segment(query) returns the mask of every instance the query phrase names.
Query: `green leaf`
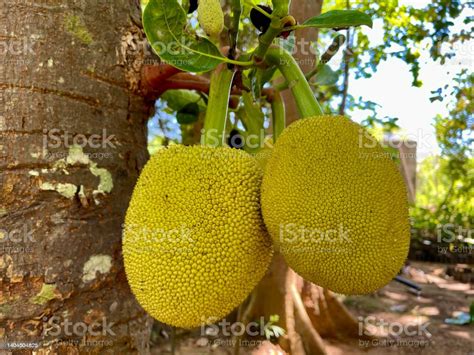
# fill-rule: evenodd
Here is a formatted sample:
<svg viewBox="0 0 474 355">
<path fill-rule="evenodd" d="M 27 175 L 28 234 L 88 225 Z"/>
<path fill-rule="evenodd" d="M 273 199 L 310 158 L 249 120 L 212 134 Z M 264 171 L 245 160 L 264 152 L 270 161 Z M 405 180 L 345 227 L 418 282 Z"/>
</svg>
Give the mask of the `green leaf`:
<svg viewBox="0 0 474 355">
<path fill-rule="evenodd" d="M 372 28 L 373 22 L 369 15 L 363 13 L 355 10 L 332 10 L 310 19 L 304 22 L 300 27 L 332 28 L 337 29 L 365 25 Z"/>
<path fill-rule="evenodd" d="M 318 71 L 317 75 L 316 75 L 314 83 L 320 86 L 332 86 L 336 84 L 338 80 L 339 76 L 338 76 L 337 72 L 333 71 L 329 65 L 325 64 L 323 65 L 322 65 Z"/>
<path fill-rule="evenodd" d="M 278 323 L 280 318 L 281 317 L 277 314 L 274 314 L 270 316 L 270 323 Z"/>
<path fill-rule="evenodd" d="M 194 102 L 192 102 L 183 107 L 177 114 L 177 120 L 179 124 L 190 124 L 194 123 L 198 121 L 199 115 L 200 110 L 198 104 Z"/>
<path fill-rule="evenodd" d="M 274 325 L 273 327 L 272 325 L 272 330 L 275 338 L 278 338 L 284 335 L 285 334 L 285 330 L 282 328 L 278 326 Z"/>
<path fill-rule="evenodd" d="M 183 113 L 179 112 L 176 117 L 179 124 L 191 124 L 197 122 L 199 116 L 195 114 Z"/>
<path fill-rule="evenodd" d="M 189 90 L 182 89 L 180 90 L 169 90 L 164 93 L 161 97 L 162 101 L 166 101 L 168 107 L 174 111 L 181 111 L 187 104 L 194 103 L 198 104 L 200 111 L 205 111 L 206 105 L 203 100 L 201 96 L 197 93 L 193 91 Z"/>
<path fill-rule="evenodd" d="M 184 71 L 195 72 L 206 72 L 212 70 L 219 64 L 225 61 L 218 48 L 210 41 L 206 38 L 197 37 L 186 32 L 185 28 L 187 24 L 187 16 L 184 10 L 180 5 L 177 0 L 150 0 L 143 12 L 143 24 L 146 35 L 153 49 L 162 60 L 175 67 Z"/>
</svg>

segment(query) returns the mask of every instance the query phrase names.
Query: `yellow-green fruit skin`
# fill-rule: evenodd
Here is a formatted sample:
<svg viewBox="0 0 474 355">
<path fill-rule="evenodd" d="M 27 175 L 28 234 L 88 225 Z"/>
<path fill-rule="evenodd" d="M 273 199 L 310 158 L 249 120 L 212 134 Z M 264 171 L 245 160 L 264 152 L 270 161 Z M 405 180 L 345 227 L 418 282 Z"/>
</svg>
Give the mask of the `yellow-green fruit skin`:
<svg viewBox="0 0 474 355">
<path fill-rule="evenodd" d="M 272 149 L 274 148 L 269 147 L 265 147 L 263 148 L 255 154 L 255 158 L 258 164 L 263 171 L 265 171 L 266 166 L 272 154 Z"/>
<path fill-rule="evenodd" d="M 365 294 L 373 292 L 386 284 L 399 272 L 407 256 L 410 240 L 410 231 L 406 188 L 402 177 L 396 165 L 377 141 L 359 125 L 344 117 L 338 116 L 322 116 L 296 121 L 285 130 L 275 145 L 266 169 L 262 185 L 262 209 L 265 223 L 275 244 L 275 249 L 280 251 L 290 267 L 306 279 L 325 288 L 344 294 Z"/>
<path fill-rule="evenodd" d="M 210 37 L 217 37 L 222 31 L 224 27 L 224 14 L 219 0 L 199 0 L 198 5 L 198 20 L 201 27 Z"/>
<path fill-rule="evenodd" d="M 161 322 L 178 327 L 190 328 L 217 321 L 228 314 L 244 300 L 264 275 L 272 258 L 272 242 L 265 229 L 260 209 L 260 189 L 262 173 L 254 158 L 243 151 L 227 148 L 171 146 L 156 153 L 144 167 L 134 191 L 126 216 L 123 240 L 123 251 L 126 274 L 132 290 L 141 306 L 152 316 Z"/>
</svg>

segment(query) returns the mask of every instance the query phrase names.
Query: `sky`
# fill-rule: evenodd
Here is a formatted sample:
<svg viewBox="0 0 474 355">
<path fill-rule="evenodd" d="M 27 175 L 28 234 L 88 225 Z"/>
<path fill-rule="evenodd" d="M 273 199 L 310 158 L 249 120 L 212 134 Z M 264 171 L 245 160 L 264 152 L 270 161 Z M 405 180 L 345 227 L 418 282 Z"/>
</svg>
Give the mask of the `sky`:
<svg viewBox="0 0 474 355">
<path fill-rule="evenodd" d="M 429 156 L 437 154 L 439 150 L 433 125 L 436 114 L 447 115 L 449 100 L 430 102 L 431 92 L 450 82 L 454 76 L 464 68 L 473 69 L 474 65 L 474 41 L 459 45 L 456 58 L 449 60 L 443 65 L 432 60 L 427 49 L 421 49 L 421 65 L 420 80 L 424 83 L 421 88 L 411 87 L 412 75 L 409 71 L 409 66 L 401 60 L 396 58 L 380 63 L 377 72 L 369 79 L 359 79 L 351 78 L 349 92 L 356 97 L 360 96 L 375 102 L 381 106 L 378 112 L 381 118 L 386 116 L 399 118 L 398 124 L 402 127 L 403 135 L 418 142 L 418 149 L 417 160 L 420 161 Z M 363 29 L 369 37 L 370 42 L 375 45 L 380 44 L 383 38 L 382 20 L 375 20 L 373 29 Z M 417 7 L 426 6 L 427 1 L 421 0 L 401 0 L 400 3 Z M 366 118 L 364 112 L 354 112 L 352 118 L 357 121 Z M 462 19 L 458 19 L 453 27 L 454 32 L 462 27 Z M 471 10 L 471 14 L 466 13 L 465 16 L 473 15 Z"/>
</svg>

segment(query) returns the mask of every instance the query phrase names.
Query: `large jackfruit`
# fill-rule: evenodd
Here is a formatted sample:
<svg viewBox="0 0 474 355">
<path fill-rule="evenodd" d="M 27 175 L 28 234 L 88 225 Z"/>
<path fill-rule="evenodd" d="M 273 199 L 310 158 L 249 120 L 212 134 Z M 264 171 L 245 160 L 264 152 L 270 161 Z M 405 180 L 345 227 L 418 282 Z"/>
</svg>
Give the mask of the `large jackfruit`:
<svg viewBox="0 0 474 355">
<path fill-rule="evenodd" d="M 142 307 L 152 316 L 162 322 L 179 327 L 190 328 L 215 321 L 225 316 L 243 301 L 264 275 L 272 257 L 271 241 L 265 230 L 260 210 L 260 189 L 262 174 L 254 158 L 242 151 L 226 148 L 172 146 L 157 152 L 146 165 L 135 188 L 126 217 L 123 242 L 123 250 L 126 274 L 132 290 Z"/>
<path fill-rule="evenodd" d="M 357 124 L 342 116 L 323 116 L 296 121 L 285 130 L 275 145 L 272 155 L 266 167 L 262 188 L 262 209 L 265 222 L 278 250 L 283 254 L 289 266 L 306 279 L 333 291 L 346 294 L 364 294 L 372 292 L 388 283 L 402 267 L 408 252 L 410 237 L 407 197 L 404 181 L 395 164 L 376 140 Z"/>
</svg>

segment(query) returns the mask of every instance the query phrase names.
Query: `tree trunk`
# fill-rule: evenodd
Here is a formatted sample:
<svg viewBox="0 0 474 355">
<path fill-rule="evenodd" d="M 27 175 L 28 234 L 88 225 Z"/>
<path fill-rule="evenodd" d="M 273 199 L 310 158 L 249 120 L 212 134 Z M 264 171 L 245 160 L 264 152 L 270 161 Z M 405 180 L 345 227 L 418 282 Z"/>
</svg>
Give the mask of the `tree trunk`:
<svg viewBox="0 0 474 355">
<path fill-rule="evenodd" d="M 146 352 L 151 323 L 130 292 L 124 273 L 121 250 L 121 233 L 124 216 L 133 187 L 140 171 L 147 160 L 146 124 L 152 103 L 146 102 L 137 92 L 145 53 L 137 44 L 144 38 L 136 19 L 141 17 L 137 1 L 75 0 L 61 1 L 1 0 L 0 13 L 0 178 L 0 342 L 11 343 L 22 341 L 39 342 L 40 353 L 115 353 Z"/>
</svg>

